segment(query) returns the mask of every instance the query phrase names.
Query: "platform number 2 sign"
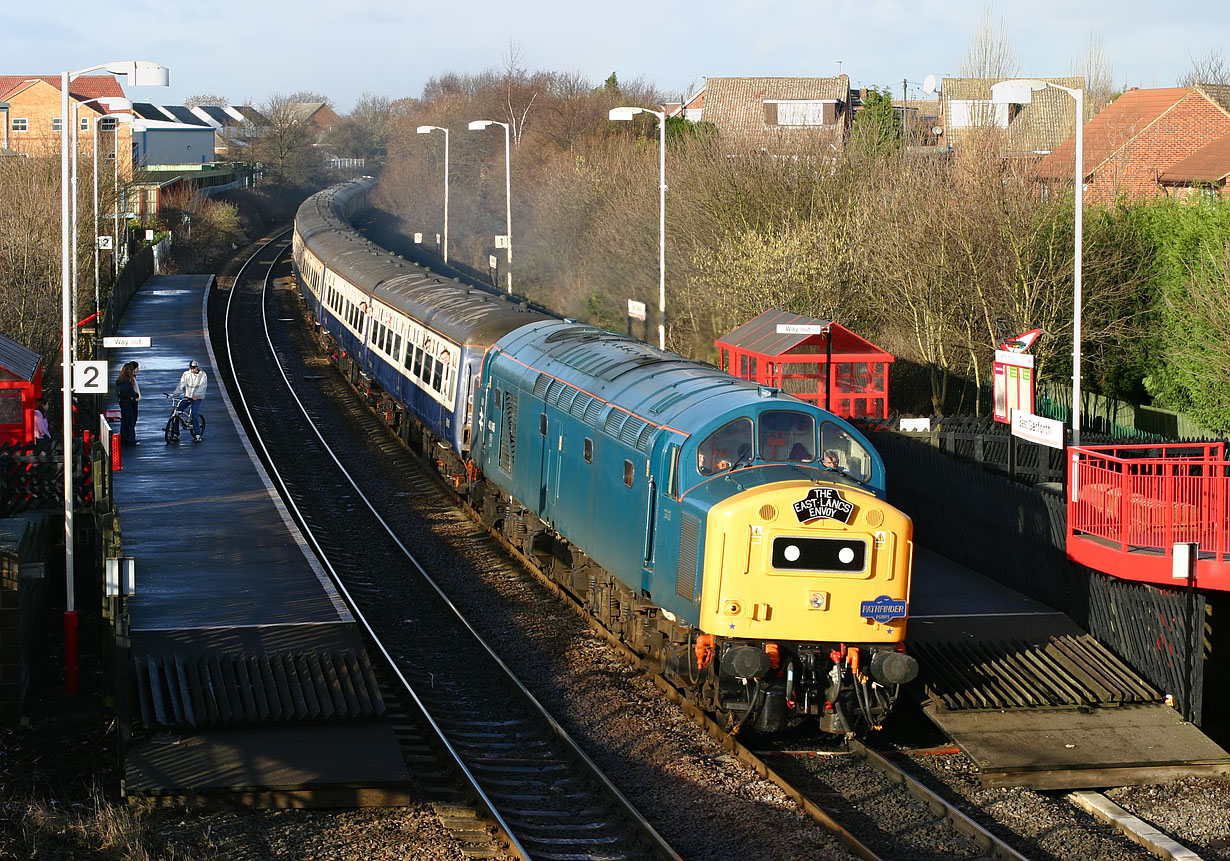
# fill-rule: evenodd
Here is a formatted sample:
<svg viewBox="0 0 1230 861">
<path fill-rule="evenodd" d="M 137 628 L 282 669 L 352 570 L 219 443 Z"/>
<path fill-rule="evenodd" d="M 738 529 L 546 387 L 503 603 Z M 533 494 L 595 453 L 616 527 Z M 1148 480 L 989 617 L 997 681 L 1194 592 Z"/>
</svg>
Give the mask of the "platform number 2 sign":
<svg viewBox="0 0 1230 861">
<path fill-rule="evenodd" d="M 104 361 L 75 361 L 73 365 L 73 381 L 72 392 L 80 394 L 106 394 L 108 387 L 108 363 Z"/>
</svg>

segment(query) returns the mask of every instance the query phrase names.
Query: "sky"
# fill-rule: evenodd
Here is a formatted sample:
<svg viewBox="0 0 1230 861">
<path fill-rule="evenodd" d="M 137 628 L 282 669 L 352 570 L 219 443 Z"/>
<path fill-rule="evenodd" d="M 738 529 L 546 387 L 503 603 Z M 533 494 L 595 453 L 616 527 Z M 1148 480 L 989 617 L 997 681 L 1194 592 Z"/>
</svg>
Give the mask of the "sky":
<svg viewBox="0 0 1230 861">
<path fill-rule="evenodd" d="M 120 60 L 152 60 L 170 68 L 170 88 L 125 88 L 132 99 L 177 105 L 194 95 L 217 94 L 236 104 L 260 104 L 271 96 L 307 91 L 325 94 L 342 115 L 365 93 L 392 98 L 419 97 L 427 80 L 444 72 L 473 73 L 501 67 L 513 48 L 525 69 L 580 73 L 598 85 L 614 71 L 622 82 L 641 78 L 668 98 L 678 98 L 713 76 L 850 76 L 852 86 L 889 86 L 898 97 L 905 79 L 911 98 L 920 97 L 926 75 L 954 76 L 987 8 L 1019 57 L 1021 77 L 1066 77 L 1096 36 L 1117 86 L 1168 87 L 1211 51 L 1230 53 L 1230 14 L 1221 0 L 1034 0 L 988 5 L 980 0 L 811 0 L 710 0 L 687 3 L 641 0 L 591 3 L 556 0 L 401 0 L 225 0 L 177 4 L 131 0 L 121 4 L 100 4 L 92 0 L 58 0 L 14 5 L 0 34 L 0 74 L 57 74 Z"/>
</svg>

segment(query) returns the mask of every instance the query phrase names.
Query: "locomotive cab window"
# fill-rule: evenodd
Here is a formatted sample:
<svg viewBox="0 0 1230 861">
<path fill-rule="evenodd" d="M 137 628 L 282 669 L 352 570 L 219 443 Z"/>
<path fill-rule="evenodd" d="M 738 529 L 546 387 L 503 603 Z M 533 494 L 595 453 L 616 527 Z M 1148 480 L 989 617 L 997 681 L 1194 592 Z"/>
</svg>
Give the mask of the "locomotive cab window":
<svg viewBox="0 0 1230 861">
<path fill-rule="evenodd" d="M 810 415 L 796 410 L 775 410 L 762 413 L 758 419 L 759 441 L 759 457 L 764 461 L 791 463 L 813 463 L 816 458 L 816 432 L 815 419 Z"/>
<path fill-rule="evenodd" d="M 750 418 L 740 418 L 729 422 L 708 436 L 698 447 L 697 464 L 698 471 L 703 475 L 713 475 L 731 469 L 736 463 L 747 464 L 751 459 L 753 452 L 753 424 Z"/>
<path fill-rule="evenodd" d="M 868 451 L 841 427 L 832 422 L 824 422 L 821 427 L 820 441 L 821 457 L 821 465 L 825 468 L 848 476 L 859 482 L 866 482 L 871 479 L 872 459 Z"/>
</svg>

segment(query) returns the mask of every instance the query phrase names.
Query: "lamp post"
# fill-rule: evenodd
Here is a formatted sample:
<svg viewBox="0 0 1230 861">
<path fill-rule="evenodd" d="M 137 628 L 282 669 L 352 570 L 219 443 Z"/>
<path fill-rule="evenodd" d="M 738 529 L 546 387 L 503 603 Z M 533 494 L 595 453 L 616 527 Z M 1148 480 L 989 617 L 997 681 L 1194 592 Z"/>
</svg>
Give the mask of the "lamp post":
<svg viewBox="0 0 1230 861">
<path fill-rule="evenodd" d="M 70 147 L 72 151 L 72 222 L 71 226 L 72 240 L 72 287 L 73 301 L 71 313 L 76 327 L 80 322 L 80 315 L 77 307 L 78 289 L 77 254 L 78 220 L 77 169 L 79 150 L 77 140 L 80 118 L 80 108 L 85 105 L 96 104 L 103 106 L 107 111 L 132 111 L 132 101 L 122 97 L 105 97 L 98 97 L 73 104 L 73 124 Z M 98 121 L 103 117 L 96 117 L 92 126 L 93 198 L 94 289 L 96 326 L 100 307 L 99 282 L 99 265 L 97 241 L 98 206 Z M 131 116 L 120 113 L 127 121 L 131 121 Z"/>
<path fill-rule="evenodd" d="M 659 154 L 659 311 L 658 323 L 659 348 L 665 351 L 665 313 L 666 305 L 665 282 L 665 203 L 667 187 L 665 175 L 665 127 L 666 115 L 664 111 L 658 111 L 637 107 L 619 107 L 609 110 L 609 119 L 616 121 L 630 121 L 635 114 L 644 112 L 657 116 L 660 141 Z"/>
<path fill-rule="evenodd" d="M 100 331 L 101 317 L 98 233 L 99 207 L 98 156 L 98 126 L 102 119 L 109 119 L 114 123 L 117 147 L 112 159 L 118 163 L 118 130 L 120 122 L 132 122 L 132 115 L 127 113 L 110 113 L 114 111 L 131 110 L 132 104 L 129 100 L 106 96 L 105 100 L 109 113 L 95 119 L 92 130 L 93 134 L 92 146 L 93 158 L 93 221 L 95 324 L 96 331 Z M 119 241 L 117 236 L 113 241 L 113 256 L 115 243 Z"/>
<path fill-rule="evenodd" d="M 503 126 L 505 139 L 506 173 L 506 226 L 507 262 L 507 293 L 512 294 L 512 262 L 513 256 L 511 230 L 511 211 L 510 176 L 511 172 L 510 151 L 510 127 L 507 123 L 491 120 L 475 120 L 468 124 L 468 130 L 482 130 L 492 125 Z"/>
<path fill-rule="evenodd" d="M 123 61 L 94 66 L 73 72 L 66 71 L 61 74 L 61 235 L 62 406 L 63 483 L 65 526 L 65 567 L 66 587 L 64 623 L 66 688 L 67 692 L 75 692 L 77 685 L 77 664 L 76 647 L 77 617 L 75 609 L 74 578 L 73 470 L 72 361 L 71 279 L 70 272 L 70 236 L 69 161 L 70 85 L 75 78 L 90 72 L 103 70 L 115 75 L 127 75 L 129 86 L 169 86 L 169 75 L 166 67 L 147 61 Z"/>
<path fill-rule="evenodd" d="M 1029 104 L 1033 94 L 1048 87 L 1065 92 L 1075 100 L 1074 223 L 1073 337 L 1072 403 L 1071 414 L 1073 446 L 1080 446 L 1081 408 L 1081 343 L 1082 297 L 1083 221 L 1083 88 L 1070 88 L 1040 79 L 1014 79 L 1000 82 L 992 86 L 992 102 L 997 103 Z"/>
<path fill-rule="evenodd" d="M 448 263 L 449 213 L 449 130 L 443 127 L 428 125 L 417 126 L 417 134 L 429 134 L 433 131 L 442 131 L 444 135 L 444 203 L 443 254 L 444 263 Z"/>
<path fill-rule="evenodd" d="M 0 111 L 3 111 L 5 115 L 3 141 L 3 147 L 6 151 L 8 149 L 9 137 L 8 133 L 10 104 L 8 102 L 0 101 Z"/>
</svg>

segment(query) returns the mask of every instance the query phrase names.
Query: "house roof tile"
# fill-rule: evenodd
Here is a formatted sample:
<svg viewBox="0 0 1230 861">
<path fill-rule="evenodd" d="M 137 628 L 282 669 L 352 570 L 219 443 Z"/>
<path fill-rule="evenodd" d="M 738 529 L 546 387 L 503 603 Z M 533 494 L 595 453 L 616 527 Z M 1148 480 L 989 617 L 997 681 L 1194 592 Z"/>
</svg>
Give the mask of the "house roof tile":
<svg viewBox="0 0 1230 861">
<path fill-rule="evenodd" d="M 1160 174 L 1159 181 L 1165 184 L 1185 185 L 1195 183 L 1223 183 L 1230 175 L 1230 135 L 1226 135 L 1215 140 L 1172 165 Z"/>
<path fill-rule="evenodd" d="M 1109 104 L 1083 127 L 1084 173 L 1088 176 L 1126 144 L 1155 122 L 1183 99 L 1194 92 L 1194 88 L 1178 87 L 1154 89 L 1130 89 Z M 1071 179 L 1074 170 L 1075 138 L 1074 133 L 1037 164 L 1036 172 L 1042 178 Z"/>
<path fill-rule="evenodd" d="M 70 83 L 70 95 L 80 100 L 94 99 L 100 97 L 124 97 L 124 93 L 116 78 L 109 75 L 90 75 L 77 78 Z M 16 90 L 23 89 L 25 85 L 37 81 L 45 82 L 58 91 L 60 87 L 61 79 L 60 75 L 44 76 L 0 75 L 0 99 Z"/>
<path fill-rule="evenodd" d="M 833 100 L 845 105 L 850 101 L 849 76 L 842 75 L 834 78 L 760 77 L 749 78 L 715 77 L 707 79 L 703 100 L 703 119 L 718 126 L 723 131 L 738 133 L 761 133 L 765 130 L 764 105 L 765 100 Z"/>
</svg>

